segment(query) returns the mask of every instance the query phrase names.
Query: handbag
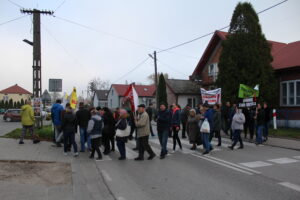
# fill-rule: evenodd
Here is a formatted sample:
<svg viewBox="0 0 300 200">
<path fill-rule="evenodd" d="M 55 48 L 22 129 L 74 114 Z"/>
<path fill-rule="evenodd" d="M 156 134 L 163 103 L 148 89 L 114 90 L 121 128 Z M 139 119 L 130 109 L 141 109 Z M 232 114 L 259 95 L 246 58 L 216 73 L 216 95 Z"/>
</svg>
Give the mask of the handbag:
<svg viewBox="0 0 300 200">
<path fill-rule="evenodd" d="M 200 131 L 202 133 L 210 133 L 210 127 L 209 123 L 207 119 L 205 119 L 202 124 Z"/>
<path fill-rule="evenodd" d="M 129 127 L 128 123 L 126 123 L 126 128 L 124 130 L 118 129 L 116 131 L 116 136 L 119 137 L 126 137 L 130 135 L 130 125 Z M 119 120 L 119 122 L 117 124 L 121 122 Z"/>
</svg>

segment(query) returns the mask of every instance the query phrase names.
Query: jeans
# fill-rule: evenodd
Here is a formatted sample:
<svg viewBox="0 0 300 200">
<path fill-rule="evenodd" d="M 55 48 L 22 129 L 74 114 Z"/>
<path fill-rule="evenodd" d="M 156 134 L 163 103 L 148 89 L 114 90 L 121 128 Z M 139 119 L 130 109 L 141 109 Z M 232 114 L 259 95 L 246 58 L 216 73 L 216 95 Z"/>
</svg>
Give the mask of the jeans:
<svg viewBox="0 0 300 200">
<path fill-rule="evenodd" d="M 91 158 L 95 157 L 94 156 L 95 151 L 97 152 L 98 156 L 98 158 L 102 158 L 102 156 L 99 146 L 100 148 L 101 142 L 101 137 L 96 138 L 92 139 L 91 138 L 91 143 L 92 149 L 91 154 Z"/>
<path fill-rule="evenodd" d="M 264 125 L 260 125 L 258 126 L 257 127 L 257 134 L 256 141 L 258 144 L 262 144 L 263 140 L 262 141 L 262 136 L 264 128 Z"/>
<path fill-rule="evenodd" d="M 177 141 L 180 148 L 181 150 L 182 148 L 182 147 L 180 139 L 178 135 L 179 130 L 176 130 L 176 127 L 172 127 L 173 133 L 173 149 L 175 152 L 176 146 Z"/>
<path fill-rule="evenodd" d="M 208 152 L 210 151 L 212 147 L 209 141 L 209 133 L 200 133 L 202 134 L 202 138 L 203 146 L 207 153 Z"/>
<path fill-rule="evenodd" d="M 64 150 L 65 154 L 68 150 L 69 144 L 68 145 L 69 141 L 70 141 L 70 142 L 73 147 L 75 153 L 78 152 L 77 147 L 77 145 L 75 141 L 75 133 L 73 132 L 63 132 L 64 140 Z"/>
<path fill-rule="evenodd" d="M 149 136 L 145 136 L 143 137 L 139 137 L 137 140 L 138 144 L 139 154 L 138 158 L 144 159 L 144 151 L 146 150 L 150 156 L 154 156 L 155 154 L 150 146 L 148 142 L 149 138 Z"/>
<path fill-rule="evenodd" d="M 264 125 L 264 128 L 263 135 L 265 139 L 268 137 L 269 121 L 268 123 L 267 121 Z"/>
<path fill-rule="evenodd" d="M 163 129 L 165 130 L 158 131 L 158 136 L 160 144 L 162 149 L 161 150 L 161 156 L 162 156 L 166 155 L 168 151 L 167 150 L 167 145 L 168 139 L 169 129 Z"/>
<path fill-rule="evenodd" d="M 186 136 L 186 122 L 182 122 L 182 138 L 185 138 Z"/>
<path fill-rule="evenodd" d="M 80 128 L 80 139 L 81 147 L 81 151 L 85 151 L 85 143 L 87 143 L 88 149 L 91 149 L 91 140 L 87 133 L 87 128 Z"/>
<path fill-rule="evenodd" d="M 238 140 L 240 143 L 240 147 L 243 147 L 243 142 L 241 138 L 241 130 L 234 130 L 233 138 L 233 142 L 232 147 L 233 147 L 237 144 Z"/>
<path fill-rule="evenodd" d="M 122 140 L 118 140 L 117 138 L 116 142 L 117 140 L 117 146 L 118 148 L 120 153 L 120 157 L 122 158 L 126 158 L 126 153 L 125 142 Z"/>
</svg>

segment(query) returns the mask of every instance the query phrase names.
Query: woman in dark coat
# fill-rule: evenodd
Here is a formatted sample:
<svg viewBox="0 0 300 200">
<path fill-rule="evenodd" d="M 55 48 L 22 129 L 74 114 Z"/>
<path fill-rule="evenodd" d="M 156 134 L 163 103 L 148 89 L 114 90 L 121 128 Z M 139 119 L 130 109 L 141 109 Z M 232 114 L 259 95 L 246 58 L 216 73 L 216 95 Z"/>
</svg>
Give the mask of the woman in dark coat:
<svg viewBox="0 0 300 200">
<path fill-rule="evenodd" d="M 128 124 L 127 119 L 129 116 L 127 113 L 127 111 L 123 109 L 120 109 L 119 112 L 119 118 L 116 124 L 116 129 L 118 132 L 118 129 L 122 131 L 125 131 L 127 128 Z M 119 150 L 120 154 L 119 160 L 125 160 L 126 158 L 126 152 L 125 143 L 127 143 L 127 140 L 128 136 L 124 136 L 118 135 L 116 137 L 117 146 Z"/>
<path fill-rule="evenodd" d="M 182 151 L 182 147 L 180 139 L 178 135 L 178 133 L 180 129 L 180 123 L 181 125 L 180 116 L 180 108 L 177 104 L 173 104 L 172 114 L 171 123 L 171 128 L 173 132 L 173 151 L 177 150 L 176 149 L 176 144 L 177 142 L 179 146 Z"/>
<path fill-rule="evenodd" d="M 187 120 L 187 132 L 190 144 L 192 144 L 191 150 L 195 150 L 196 149 L 197 141 L 199 137 L 200 133 L 200 129 L 198 125 L 200 118 L 199 116 L 196 116 L 196 111 L 195 109 L 191 109 L 189 112 L 189 116 Z"/>
<path fill-rule="evenodd" d="M 103 155 L 108 155 L 111 151 L 112 150 L 114 151 L 114 145 L 115 127 L 115 120 L 112 113 L 109 108 L 105 107 L 103 109 L 103 117 L 102 115 L 104 126 L 102 132 L 103 144 L 105 148 L 103 153 L 105 154 Z M 112 143 L 112 149 L 110 147 L 110 143 Z"/>
</svg>

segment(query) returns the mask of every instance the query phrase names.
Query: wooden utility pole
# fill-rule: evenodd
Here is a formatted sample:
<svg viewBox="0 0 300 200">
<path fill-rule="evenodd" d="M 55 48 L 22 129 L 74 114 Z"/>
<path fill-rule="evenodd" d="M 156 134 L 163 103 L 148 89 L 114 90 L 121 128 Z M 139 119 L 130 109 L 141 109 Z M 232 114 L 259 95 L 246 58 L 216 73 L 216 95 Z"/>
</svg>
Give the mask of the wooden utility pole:
<svg viewBox="0 0 300 200">
<path fill-rule="evenodd" d="M 33 42 L 31 42 L 27 40 L 22 40 L 25 42 L 33 46 L 33 97 L 36 98 L 41 98 L 42 96 L 42 89 L 41 58 L 41 41 L 40 20 L 40 14 L 53 15 L 54 11 L 43 11 L 35 9 L 31 10 L 27 9 L 20 9 L 21 13 L 28 14 L 33 14 Z M 40 120 L 38 117 L 36 126 L 38 127 L 42 127 L 43 126 L 42 119 L 42 113 L 40 113 Z"/>
<path fill-rule="evenodd" d="M 154 51 L 154 58 L 153 56 L 154 61 L 155 79 L 156 93 L 156 106 L 157 112 L 159 108 L 158 95 L 158 81 L 157 68 L 157 64 L 156 51 Z"/>
</svg>

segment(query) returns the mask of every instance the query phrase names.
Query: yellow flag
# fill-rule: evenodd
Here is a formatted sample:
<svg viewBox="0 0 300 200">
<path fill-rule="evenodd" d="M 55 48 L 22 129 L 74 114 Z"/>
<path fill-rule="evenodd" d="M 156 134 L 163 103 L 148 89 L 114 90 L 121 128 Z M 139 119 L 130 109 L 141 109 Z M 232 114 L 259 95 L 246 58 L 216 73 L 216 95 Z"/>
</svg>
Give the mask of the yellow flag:
<svg viewBox="0 0 300 200">
<path fill-rule="evenodd" d="M 72 92 L 70 96 L 70 107 L 73 109 L 75 109 L 77 104 L 77 97 L 76 88 L 74 87 Z"/>
</svg>

